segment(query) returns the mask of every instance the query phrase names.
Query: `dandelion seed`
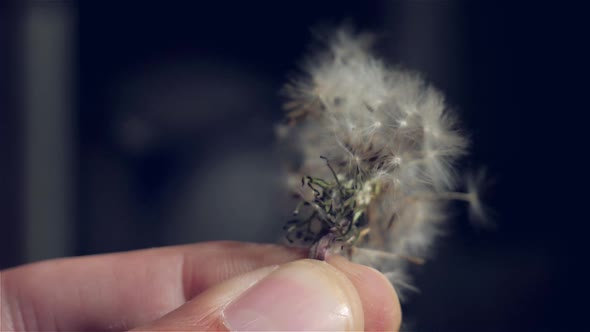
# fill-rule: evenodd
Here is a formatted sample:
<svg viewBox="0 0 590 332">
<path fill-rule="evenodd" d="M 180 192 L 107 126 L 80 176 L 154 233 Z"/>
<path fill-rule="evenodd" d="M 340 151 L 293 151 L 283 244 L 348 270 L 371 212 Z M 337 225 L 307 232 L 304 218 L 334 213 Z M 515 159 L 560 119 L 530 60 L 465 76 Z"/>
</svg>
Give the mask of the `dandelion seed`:
<svg viewBox="0 0 590 332">
<path fill-rule="evenodd" d="M 473 215 L 483 215 L 484 210 L 477 195 L 482 176 L 467 179 L 467 193 L 453 191 L 456 184 L 456 172 L 453 167 L 456 160 L 465 154 L 467 140 L 456 128 L 455 118 L 445 104 L 441 93 L 423 81 L 418 75 L 391 67 L 373 55 L 369 49 L 374 39 L 367 34 L 353 34 L 350 29 L 342 29 L 335 32 L 324 49 L 311 56 L 304 67 L 304 74 L 287 85 L 285 89 L 288 99 L 286 104 L 289 134 L 281 135 L 293 139 L 301 155 L 301 164 L 290 178 L 302 178 L 301 183 L 290 181 L 292 191 L 297 193 L 300 201 L 295 210 L 296 222 L 289 222 L 286 227 L 286 239 L 291 243 L 309 248 L 309 257 L 321 260 L 332 254 L 338 253 L 348 256 L 351 260 L 374 267 L 388 275 L 393 284 L 408 289 L 413 289 L 405 272 L 407 264 L 421 264 L 442 225 L 445 203 L 449 200 L 461 200 L 471 204 Z"/>
<path fill-rule="evenodd" d="M 494 223 L 493 222 L 494 213 L 483 203 L 481 197 L 482 191 L 489 188 L 492 184 L 492 180 L 487 176 L 487 172 L 484 167 L 476 172 L 469 172 L 465 178 L 465 188 L 467 195 L 467 201 L 470 207 L 469 211 L 470 219 L 471 220 L 485 227 L 493 227 Z"/>
</svg>

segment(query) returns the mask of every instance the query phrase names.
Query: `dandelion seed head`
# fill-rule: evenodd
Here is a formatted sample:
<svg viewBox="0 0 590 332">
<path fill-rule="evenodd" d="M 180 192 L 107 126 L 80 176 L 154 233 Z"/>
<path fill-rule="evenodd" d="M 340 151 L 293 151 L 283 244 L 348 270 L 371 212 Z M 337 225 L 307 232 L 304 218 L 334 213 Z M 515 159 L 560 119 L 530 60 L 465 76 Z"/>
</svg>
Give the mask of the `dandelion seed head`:
<svg viewBox="0 0 590 332">
<path fill-rule="evenodd" d="M 390 66 L 372 53 L 371 46 L 375 39 L 370 34 L 354 33 L 349 29 L 341 29 L 334 32 L 322 49 L 308 59 L 301 75 L 290 82 L 285 89 L 288 99 L 285 105 L 291 134 L 281 136 L 292 138 L 301 152 L 301 164 L 293 170 L 293 178 L 305 179 L 303 183 L 291 180 L 289 185 L 307 205 L 294 229 L 312 240 L 308 245 L 311 257 L 321 259 L 331 252 L 343 251 L 351 259 L 374 267 L 391 276 L 390 280 L 396 285 L 404 284 L 410 288 L 405 270 L 408 264 L 422 261 L 426 257 L 435 237 L 442 232 L 445 216 L 444 197 L 462 197 L 472 203 L 474 214 L 479 214 L 481 209 L 476 189 L 463 196 L 443 194 L 454 189 L 457 176 L 454 167 L 456 160 L 465 154 L 468 141 L 457 128 L 457 120 L 445 103 L 444 96 L 415 73 Z M 477 184 L 468 182 L 468 188 L 477 188 Z"/>
</svg>

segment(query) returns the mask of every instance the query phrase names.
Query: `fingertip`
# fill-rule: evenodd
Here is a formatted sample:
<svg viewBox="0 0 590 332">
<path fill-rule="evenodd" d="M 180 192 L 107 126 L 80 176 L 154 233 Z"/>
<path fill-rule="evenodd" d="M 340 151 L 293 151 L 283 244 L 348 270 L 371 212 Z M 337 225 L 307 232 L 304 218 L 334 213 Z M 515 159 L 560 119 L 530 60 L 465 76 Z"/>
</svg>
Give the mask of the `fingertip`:
<svg viewBox="0 0 590 332">
<path fill-rule="evenodd" d="M 351 331 L 363 330 L 364 324 L 364 316 L 361 302 L 355 287 L 342 272 L 323 261 L 304 259 L 284 264 L 262 281 L 254 286 L 229 305 L 223 313 L 227 327 L 231 330 L 241 331 L 252 330 L 282 330 Z"/>
<path fill-rule="evenodd" d="M 387 278 L 381 273 L 373 268 L 351 262 L 345 258 L 340 256 L 332 256 L 328 258 L 328 263 L 335 267 L 345 274 L 350 280 L 356 288 L 361 300 L 364 312 L 365 331 L 395 331 L 399 330 L 402 319 L 402 314 L 399 299 L 395 290 Z"/>
</svg>

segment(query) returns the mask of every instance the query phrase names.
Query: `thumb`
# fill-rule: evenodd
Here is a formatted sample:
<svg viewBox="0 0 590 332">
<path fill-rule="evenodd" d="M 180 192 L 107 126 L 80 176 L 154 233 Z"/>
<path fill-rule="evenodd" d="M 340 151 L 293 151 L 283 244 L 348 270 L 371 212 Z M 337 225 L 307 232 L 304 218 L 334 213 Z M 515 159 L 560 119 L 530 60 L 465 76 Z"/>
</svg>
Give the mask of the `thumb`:
<svg viewBox="0 0 590 332">
<path fill-rule="evenodd" d="M 265 267 L 231 279 L 209 289 L 170 313 L 146 326 L 137 329 L 142 331 L 151 330 L 224 330 L 238 331 L 257 330 L 323 330 L 356 331 L 364 329 L 364 314 L 361 300 L 352 282 L 339 270 L 323 261 L 304 259 L 277 266 Z"/>
</svg>

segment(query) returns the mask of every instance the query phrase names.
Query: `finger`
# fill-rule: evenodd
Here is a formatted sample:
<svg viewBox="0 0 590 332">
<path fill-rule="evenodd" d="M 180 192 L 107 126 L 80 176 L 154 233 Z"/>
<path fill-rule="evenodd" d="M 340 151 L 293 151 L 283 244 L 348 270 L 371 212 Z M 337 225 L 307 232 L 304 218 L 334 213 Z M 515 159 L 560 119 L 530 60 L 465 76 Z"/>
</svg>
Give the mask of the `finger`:
<svg viewBox="0 0 590 332">
<path fill-rule="evenodd" d="M 328 262 L 343 272 L 354 285 L 360 296 L 364 311 L 365 331 L 399 331 L 402 319 L 401 309 L 398 297 L 394 289 L 389 281 L 384 275 L 369 267 L 352 263 L 340 256 L 332 256 L 328 258 Z"/>
<path fill-rule="evenodd" d="M 323 331 L 358 331 L 364 329 L 364 317 L 361 299 L 353 283 L 340 271 L 331 265 L 322 261 L 305 259 L 273 267 L 267 267 L 233 278 L 206 291 L 176 310 L 149 325 L 137 329 L 143 331 L 168 330 L 187 331 L 194 330 L 247 331 Z"/>
<path fill-rule="evenodd" d="M 284 263 L 303 257 L 303 252 L 278 246 L 230 242 L 212 242 L 200 244 L 135 251 L 133 252 L 47 261 L 3 271 L 1 281 L 2 309 L 3 321 L 3 328 L 11 324 L 15 329 L 32 330 L 102 330 L 121 330 L 144 324 L 162 316 L 213 285 L 234 276 L 265 266 Z"/>
</svg>

